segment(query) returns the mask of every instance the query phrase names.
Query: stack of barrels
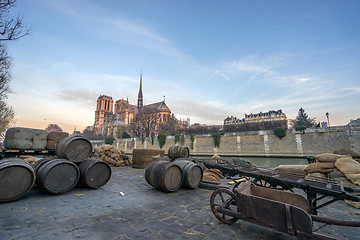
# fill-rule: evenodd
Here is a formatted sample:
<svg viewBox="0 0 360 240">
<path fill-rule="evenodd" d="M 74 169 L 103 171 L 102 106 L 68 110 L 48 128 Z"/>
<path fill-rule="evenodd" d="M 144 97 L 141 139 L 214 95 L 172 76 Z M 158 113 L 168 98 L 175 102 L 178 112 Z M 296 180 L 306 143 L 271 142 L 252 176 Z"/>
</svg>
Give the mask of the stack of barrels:
<svg viewBox="0 0 360 240">
<path fill-rule="evenodd" d="M 81 136 L 69 136 L 61 140 L 56 147 L 56 154 L 58 158 L 53 158 L 49 157 L 40 159 L 32 166 L 25 161 L 18 159 L 8 159 L 0 162 L 0 196 L 0 202 L 7 202 L 15 200 L 25 195 L 32 187 L 36 183 L 38 187 L 46 193 L 59 194 L 65 193 L 79 184 L 84 187 L 95 189 L 104 186 L 109 180 L 111 176 L 111 168 L 106 162 L 96 159 L 90 159 L 92 152 L 92 145 L 90 141 Z"/>
<path fill-rule="evenodd" d="M 168 154 L 168 158 L 160 158 L 153 162 L 149 164 L 145 171 L 145 178 L 148 183 L 156 189 L 165 192 L 175 192 L 181 187 L 189 189 L 196 189 L 200 185 L 202 180 L 203 174 L 202 168 L 197 164 L 189 160 L 189 150 L 187 147 L 179 146 L 174 146 L 169 148 Z"/>
</svg>

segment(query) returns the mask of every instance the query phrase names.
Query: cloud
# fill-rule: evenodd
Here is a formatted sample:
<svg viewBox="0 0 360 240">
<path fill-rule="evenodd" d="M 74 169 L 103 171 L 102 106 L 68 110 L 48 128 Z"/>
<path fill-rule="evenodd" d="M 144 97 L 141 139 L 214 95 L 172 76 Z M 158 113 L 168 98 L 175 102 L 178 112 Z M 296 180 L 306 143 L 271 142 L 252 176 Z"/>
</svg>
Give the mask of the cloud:
<svg viewBox="0 0 360 240">
<path fill-rule="evenodd" d="M 354 87 L 352 88 L 344 88 L 341 90 L 351 92 L 354 94 L 356 94 L 360 93 L 360 87 Z"/>
<path fill-rule="evenodd" d="M 165 37 L 155 29 L 151 27 L 151 23 L 146 23 L 138 19 L 135 20 L 124 16 L 126 13 L 117 10 L 112 13 L 104 9 L 101 4 L 98 4 L 87 1 L 67 1 L 65 0 L 60 2 L 54 1 L 49 1 L 43 2 L 56 10 L 72 17 L 80 20 L 79 23 L 86 22 L 86 23 L 83 27 L 90 29 L 92 33 L 99 37 L 119 43 L 123 44 L 134 45 L 138 47 L 144 48 L 166 55 L 175 57 L 182 61 L 188 58 L 188 57 L 175 47 L 171 40 Z"/>
<path fill-rule="evenodd" d="M 274 56 L 262 57 L 254 55 L 245 56 L 238 60 L 227 62 L 224 63 L 219 71 L 223 72 L 225 74 L 231 78 L 241 77 L 248 80 L 245 85 L 249 85 L 255 81 L 268 83 L 272 85 L 294 85 L 311 84 L 314 79 L 306 74 L 297 75 L 291 74 L 286 74 L 286 66 L 287 58 L 292 54 L 284 54 L 279 56 Z"/>
<path fill-rule="evenodd" d="M 95 92 L 87 90 L 88 89 L 63 89 L 63 90 L 55 92 L 54 96 L 61 100 L 71 102 L 81 106 L 90 108 L 90 109 L 94 107 L 98 96 L 99 94 Z"/>
<path fill-rule="evenodd" d="M 218 70 L 208 78 L 209 80 L 217 76 L 221 76 L 222 78 L 226 80 L 230 80 L 230 77 L 225 74 L 220 70 Z"/>
</svg>

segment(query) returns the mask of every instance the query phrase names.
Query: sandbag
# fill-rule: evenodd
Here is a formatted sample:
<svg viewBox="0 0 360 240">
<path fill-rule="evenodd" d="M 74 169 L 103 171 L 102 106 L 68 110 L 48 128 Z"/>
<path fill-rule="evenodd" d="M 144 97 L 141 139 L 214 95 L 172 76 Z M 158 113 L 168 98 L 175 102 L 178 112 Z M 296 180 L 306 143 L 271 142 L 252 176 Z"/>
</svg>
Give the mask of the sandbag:
<svg viewBox="0 0 360 240">
<path fill-rule="evenodd" d="M 125 156 L 125 152 L 122 151 L 116 148 L 115 146 L 111 145 L 105 145 L 95 148 L 94 150 L 96 154 L 96 158 L 97 158 L 107 163 L 111 166 L 119 167 L 124 166 L 131 166 L 132 164 L 131 159 Z"/>
<path fill-rule="evenodd" d="M 353 183 L 359 185 L 360 187 L 360 173 L 357 173 L 353 174 L 348 174 L 346 175 L 347 179 Z"/>
<path fill-rule="evenodd" d="M 48 133 L 46 130 L 34 129 L 29 128 L 13 127 L 14 128 L 9 128 L 6 132 L 4 142 L 4 146 L 6 149 L 10 149 L 17 150 L 23 149 L 38 150 L 45 149 L 47 143 Z"/>
<path fill-rule="evenodd" d="M 205 171 L 203 173 L 203 180 L 212 181 L 218 181 L 218 179 L 223 178 L 225 177 L 223 176 L 221 171 L 217 169 L 205 169 Z"/>
<path fill-rule="evenodd" d="M 327 175 L 323 173 L 318 172 L 314 172 L 312 173 L 308 173 L 305 178 L 307 180 L 317 181 L 321 181 L 321 179 L 326 179 L 327 177 Z"/>
<path fill-rule="evenodd" d="M 305 174 L 304 169 L 307 166 L 305 165 L 279 165 L 279 166 L 275 168 L 276 173 L 277 172 L 290 173 L 303 175 Z"/>
<path fill-rule="evenodd" d="M 360 173 L 360 164 L 356 161 L 354 160 L 350 157 L 342 157 L 338 159 L 337 160 L 335 163 L 336 168 L 343 172 L 345 175 L 350 174 L 355 174 Z"/>
<path fill-rule="evenodd" d="M 317 162 L 335 162 L 339 156 L 338 154 L 328 153 L 324 153 L 322 154 L 316 155 L 316 157 L 315 157 Z"/>
<path fill-rule="evenodd" d="M 29 155 L 22 155 L 18 158 L 25 160 L 26 161 L 31 165 L 32 165 L 36 162 L 37 162 L 38 159 L 36 157 Z"/>
<path fill-rule="evenodd" d="M 334 165 L 332 162 L 327 162 L 329 163 L 314 163 L 310 164 L 304 168 L 304 171 L 308 173 L 312 173 L 317 172 L 327 174 L 335 170 Z"/>
<path fill-rule="evenodd" d="M 69 133 L 65 132 L 49 132 L 48 135 L 46 149 L 53 150 L 55 150 L 58 143 L 63 139 L 69 136 Z"/>
<path fill-rule="evenodd" d="M 348 155 L 352 157 L 360 158 L 360 153 L 358 153 L 348 148 L 339 148 L 341 149 L 337 149 L 332 152 L 335 154 L 344 155 Z"/>
</svg>

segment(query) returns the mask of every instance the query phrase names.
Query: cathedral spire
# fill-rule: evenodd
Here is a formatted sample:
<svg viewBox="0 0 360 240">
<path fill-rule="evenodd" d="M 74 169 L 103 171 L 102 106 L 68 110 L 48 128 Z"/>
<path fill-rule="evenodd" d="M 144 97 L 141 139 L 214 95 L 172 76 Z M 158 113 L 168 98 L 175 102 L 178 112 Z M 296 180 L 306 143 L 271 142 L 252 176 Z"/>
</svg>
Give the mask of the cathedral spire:
<svg viewBox="0 0 360 240">
<path fill-rule="evenodd" d="M 137 106 L 139 110 L 140 109 L 143 107 L 143 101 L 142 86 L 142 73 L 141 71 L 140 80 L 140 85 L 138 97 L 138 102 Z"/>
</svg>

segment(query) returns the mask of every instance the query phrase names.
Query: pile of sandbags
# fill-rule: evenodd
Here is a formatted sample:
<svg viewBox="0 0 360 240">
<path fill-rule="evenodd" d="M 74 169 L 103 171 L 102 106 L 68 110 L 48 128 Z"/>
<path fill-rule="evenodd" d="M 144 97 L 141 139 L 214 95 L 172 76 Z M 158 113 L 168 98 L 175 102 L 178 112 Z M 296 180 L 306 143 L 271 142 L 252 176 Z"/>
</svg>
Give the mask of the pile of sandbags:
<svg viewBox="0 0 360 240">
<path fill-rule="evenodd" d="M 316 156 L 315 158 L 317 162 L 309 164 L 304 170 L 306 173 L 317 173 L 328 174 L 336 170 L 335 163 L 336 160 L 342 156 L 343 155 L 339 155 L 331 153 L 325 153 L 317 155 Z"/>
<path fill-rule="evenodd" d="M 131 166 L 132 164 L 131 159 L 126 156 L 124 152 L 111 145 L 104 145 L 94 149 L 94 150 L 96 154 L 96 158 L 108 163 L 110 166 L 114 166 L 118 167 L 123 166 Z"/>
<path fill-rule="evenodd" d="M 275 168 L 275 170 L 276 172 L 281 173 L 288 173 L 298 175 L 304 175 L 307 173 L 304 170 L 306 166 L 307 165 L 280 165 Z"/>
<path fill-rule="evenodd" d="M 350 157 L 348 156 L 345 156 L 338 158 L 335 163 L 336 168 L 338 169 L 345 174 L 346 178 L 353 183 L 359 185 L 360 187 L 360 163 L 354 160 Z"/>
<path fill-rule="evenodd" d="M 203 173 L 203 180 L 212 181 L 218 181 L 218 179 L 222 178 L 223 180 L 224 176 L 223 177 L 222 172 L 218 169 L 205 169 L 205 171 Z"/>
</svg>

